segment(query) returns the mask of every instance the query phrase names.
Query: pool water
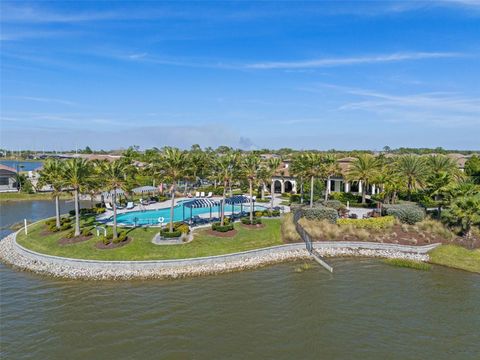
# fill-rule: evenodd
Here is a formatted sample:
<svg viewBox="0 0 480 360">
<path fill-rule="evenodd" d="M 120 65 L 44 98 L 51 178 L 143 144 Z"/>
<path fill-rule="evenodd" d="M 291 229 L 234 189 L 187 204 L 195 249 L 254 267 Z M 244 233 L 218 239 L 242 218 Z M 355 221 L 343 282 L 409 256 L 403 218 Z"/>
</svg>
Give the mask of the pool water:
<svg viewBox="0 0 480 360">
<path fill-rule="evenodd" d="M 117 223 L 125 225 L 158 225 L 163 217 L 163 223 L 166 223 L 170 221 L 170 207 L 155 210 L 135 211 L 119 214 L 117 216 Z M 216 217 L 220 216 L 219 210 L 220 206 L 215 206 L 211 208 L 189 208 L 184 206 L 182 201 L 175 206 L 173 220 L 176 221 L 180 221 L 189 220 L 191 216 L 206 214 Z M 247 203 L 242 206 L 236 204 L 233 208 L 234 213 L 239 213 L 242 211 L 249 211 L 250 207 Z M 232 205 L 225 205 L 225 215 L 232 215 Z M 265 210 L 266 207 L 254 204 L 254 211 L 259 210 Z"/>
</svg>

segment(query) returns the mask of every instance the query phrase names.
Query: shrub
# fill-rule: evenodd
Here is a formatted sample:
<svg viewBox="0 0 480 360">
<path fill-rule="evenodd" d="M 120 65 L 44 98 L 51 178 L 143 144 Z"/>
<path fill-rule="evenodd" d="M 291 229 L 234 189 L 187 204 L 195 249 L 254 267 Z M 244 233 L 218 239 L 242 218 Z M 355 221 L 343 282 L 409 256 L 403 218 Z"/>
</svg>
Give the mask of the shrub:
<svg viewBox="0 0 480 360">
<path fill-rule="evenodd" d="M 249 225 L 257 225 L 262 223 L 261 219 L 259 218 L 253 218 L 253 222 L 252 220 L 251 222 L 249 217 L 245 217 L 241 219 L 242 224 Z"/>
<path fill-rule="evenodd" d="M 190 231 L 189 225 L 183 223 L 175 227 L 175 231 L 179 231 L 183 234 L 188 234 Z"/>
<path fill-rule="evenodd" d="M 72 219 L 68 217 L 62 217 L 60 220 L 61 225 L 69 223 L 72 223 Z M 55 221 L 54 222 L 55 224 Z"/>
<path fill-rule="evenodd" d="M 425 213 L 423 209 L 415 205 L 407 204 L 399 204 L 397 205 L 384 205 L 383 209 L 386 214 L 394 216 L 398 219 L 403 223 L 410 224 L 412 225 L 423 220 L 425 217 Z"/>
<path fill-rule="evenodd" d="M 255 211 L 254 214 L 255 217 L 260 217 L 264 216 L 264 211 Z"/>
<path fill-rule="evenodd" d="M 402 267 L 410 268 L 418 270 L 430 270 L 431 267 L 430 264 L 418 261 L 411 260 L 407 259 L 399 259 L 391 258 L 393 259 L 388 259 L 384 260 L 384 263 L 395 266 Z"/>
<path fill-rule="evenodd" d="M 113 239 L 113 243 L 117 244 L 126 240 L 127 238 L 127 233 L 125 231 L 121 231 L 117 234 L 117 238 L 115 239 Z"/>
<path fill-rule="evenodd" d="M 53 219 L 46 220 L 45 223 L 47 226 L 55 225 L 56 223 L 56 219 L 53 218 Z"/>
<path fill-rule="evenodd" d="M 106 245 L 110 244 L 111 240 L 112 239 L 110 239 L 106 236 L 102 236 L 101 235 L 100 240 L 104 245 Z"/>
<path fill-rule="evenodd" d="M 305 207 L 300 210 L 302 213 L 302 217 L 303 217 L 309 220 L 326 220 L 330 222 L 331 223 L 336 223 L 337 217 L 338 219 L 338 214 L 336 210 L 335 209 L 322 206 L 318 206 L 311 208 L 307 208 Z"/>
<path fill-rule="evenodd" d="M 393 226 L 395 222 L 395 218 L 392 216 L 385 216 L 383 217 L 372 218 L 362 219 L 338 219 L 337 224 L 341 226 L 352 226 L 358 229 L 366 229 L 377 230 L 389 228 Z"/>
<path fill-rule="evenodd" d="M 168 227 L 167 229 L 163 229 L 161 232 L 161 236 L 165 238 L 176 238 L 181 236 L 182 234 L 182 232 L 178 230 L 174 230 L 173 232 L 169 232 L 169 231 Z"/>
<path fill-rule="evenodd" d="M 106 208 L 102 207 L 97 207 L 95 210 L 96 214 L 101 214 L 105 212 L 106 212 Z"/>
<path fill-rule="evenodd" d="M 75 232 L 71 231 L 67 233 L 66 233 L 64 237 L 68 239 L 72 238 L 74 237 L 74 233 Z"/>
<path fill-rule="evenodd" d="M 297 194 L 291 194 L 290 197 L 290 201 L 293 203 L 299 203 L 301 198 L 301 195 Z"/>
<path fill-rule="evenodd" d="M 322 202 L 322 205 L 329 208 L 332 208 L 338 211 L 345 209 L 346 207 L 341 201 L 337 200 L 328 200 Z"/>
<path fill-rule="evenodd" d="M 68 230 L 72 228 L 72 224 L 69 222 L 65 222 L 67 223 L 63 223 L 60 228 L 61 232 L 62 231 Z"/>
<path fill-rule="evenodd" d="M 87 228 L 84 228 L 82 231 L 82 236 L 91 236 L 92 234 L 92 233 L 91 229 Z"/>
<path fill-rule="evenodd" d="M 212 224 L 212 230 L 222 232 L 226 232 L 230 231 L 234 229 L 234 223 L 228 224 L 221 226 L 219 222 Z"/>
<path fill-rule="evenodd" d="M 344 204 L 348 201 L 351 203 L 360 203 L 361 201 L 361 196 L 352 193 L 338 192 L 334 192 L 330 194 L 330 198 L 334 200 L 338 200 Z"/>
<path fill-rule="evenodd" d="M 48 230 L 51 232 L 56 232 L 61 230 L 59 229 L 57 229 L 56 225 L 54 222 L 52 225 L 51 223 L 48 227 Z"/>
</svg>

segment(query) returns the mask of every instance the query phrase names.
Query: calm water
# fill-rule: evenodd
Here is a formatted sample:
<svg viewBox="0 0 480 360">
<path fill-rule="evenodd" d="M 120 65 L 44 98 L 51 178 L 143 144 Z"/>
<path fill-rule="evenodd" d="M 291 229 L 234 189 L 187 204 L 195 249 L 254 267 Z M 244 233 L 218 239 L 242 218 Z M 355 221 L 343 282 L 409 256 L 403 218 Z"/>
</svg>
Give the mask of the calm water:
<svg viewBox="0 0 480 360">
<path fill-rule="evenodd" d="M 0 264 L 0 314 L 1 334 L 0 355 L 1 359 L 192 359 L 266 359 L 480 359 L 480 276 L 439 267 L 427 272 L 390 267 L 374 260 L 332 260 L 336 272 L 332 275 L 318 268 L 301 273 L 294 273 L 294 264 L 285 264 L 248 272 L 173 281 L 94 282 L 57 280 L 17 271 Z M 10 207 L 9 212 L 24 218 L 24 203 L 18 203 L 18 209 Z"/>
<path fill-rule="evenodd" d="M 0 163 L 4 165 L 6 165 L 20 171 L 28 171 L 35 170 L 42 166 L 43 162 L 31 161 L 27 161 L 7 160 L 1 160 Z"/>
</svg>

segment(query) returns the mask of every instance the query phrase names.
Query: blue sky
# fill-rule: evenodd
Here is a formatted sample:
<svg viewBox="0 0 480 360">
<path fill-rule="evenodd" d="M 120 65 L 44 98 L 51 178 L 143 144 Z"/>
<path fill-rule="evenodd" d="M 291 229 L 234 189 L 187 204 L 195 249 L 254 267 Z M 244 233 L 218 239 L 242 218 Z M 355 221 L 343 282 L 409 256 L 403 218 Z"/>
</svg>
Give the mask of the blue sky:
<svg viewBox="0 0 480 360">
<path fill-rule="evenodd" d="M 88 145 L 98 149 L 124 148 L 135 144 L 143 148 L 170 145 L 186 148 L 195 143 L 205 146 L 226 145 L 245 148 L 282 147 L 328 149 L 381 149 L 384 145 L 468 149 L 480 149 L 480 0 L 460 0 L 435 2 L 358 1 L 346 2 L 131 2 L 121 1 L 47 2 L 1 2 L 1 126 L 0 147 L 66 150 Z"/>
</svg>

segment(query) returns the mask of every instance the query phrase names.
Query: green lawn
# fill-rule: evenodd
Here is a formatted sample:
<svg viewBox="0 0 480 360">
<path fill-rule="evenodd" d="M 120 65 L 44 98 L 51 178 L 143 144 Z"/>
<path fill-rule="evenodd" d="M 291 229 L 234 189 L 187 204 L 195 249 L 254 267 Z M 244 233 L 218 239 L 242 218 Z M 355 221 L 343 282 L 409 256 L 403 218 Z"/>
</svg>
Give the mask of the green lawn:
<svg viewBox="0 0 480 360">
<path fill-rule="evenodd" d="M 56 233 L 46 236 L 39 235 L 46 228 L 43 222 L 31 226 L 27 237 L 23 232 L 17 236 L 18 243 L 25 247 L 38 252 L 53 255 L 75 258 L 105 260 L 142 260 L 165 259 L 174 259 L 198 257 L 231 253 L 282 244 L 279 219 L 264 219 L 265 229 L 246 229 L 238 223 L 234 225 L 238 232 L 236 236 L 231 238 L 223 238 L 208 236 L 204 230 L 199 230 L 195 232 L 194 240 L 189 243 L 178 245 L 165 245 L 161 246 L 152 244 L 151 240 L 158 229 L 152 228 L 138 228 L 130 231 L 128 235 L 133 237 L 133 241 L 123 247 L 115 249 L 100 250 L 95 247 L 95 243 L 100 241 L 95 237 L 85 242 L 62 246 L 58 244 L 58 239 L 62 237 L 62 233 Z M 92 221 L 91 217 L 88 221 Z"/>
<path fill-rule="evenodd" d="M 429 253 L 430 257 L 430 263 L 437 264 L 460 269 L 473 272 L 480 273 L 480 249 L 474 250 L 469 250 L 459 246 L 449 245 L 444 245 L 436 248 Z"/>
<path fill-rule="evenodd" d="M 7 201 L 21 201 L 42 200 L 52 200 L 52 194 L 50 193 L 35 193 L 31 194 L 19 192 L 15 193 L 0 193 L 0 202 Z M 63 199 L 71 199 L 73 195 L 65 194 L 61 194 L 60 198 Z"/>
</svg>

